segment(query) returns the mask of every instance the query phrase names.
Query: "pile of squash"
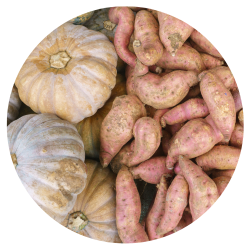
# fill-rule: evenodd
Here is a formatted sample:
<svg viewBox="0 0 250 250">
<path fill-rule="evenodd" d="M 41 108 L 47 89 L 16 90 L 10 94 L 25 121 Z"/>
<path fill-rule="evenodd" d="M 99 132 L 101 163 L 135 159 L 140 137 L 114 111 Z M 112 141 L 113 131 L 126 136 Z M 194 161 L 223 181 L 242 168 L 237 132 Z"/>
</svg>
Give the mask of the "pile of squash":
<svg viewBox="0 0 250 250">
<path fill-rule="evenodd" d="M 108 20 L 108 8 L 87 13 L 70 20 L 56 29 L 43 39 L 31 53 L 23 65 L 17 77 L 10 96 L 7 118 L 9 148 L 12 160 L 17 173 L 22 183 L 35 202 L 50 216 L 55 220 L 71 230 L 87 237 L 108 242 L 121 242 L 117 232 L 115 212 L 116 207 L 115 190 L 115 183 L 116 175 L 108 168 L 103 169 L 99 162 L 100 139 L 99 139 L 101 123 L 110 110 L 115 97 L 126 94 L 126 79 L 124 75 L 125 64 L 118 57 L 114 46 L 110 39 L 112 30 L 104 28 L 103 22 Z M 89 25 L 82 26 L 89 21 Z M 99 22 L 99 26 L 93 24 Z"/>
</svg>

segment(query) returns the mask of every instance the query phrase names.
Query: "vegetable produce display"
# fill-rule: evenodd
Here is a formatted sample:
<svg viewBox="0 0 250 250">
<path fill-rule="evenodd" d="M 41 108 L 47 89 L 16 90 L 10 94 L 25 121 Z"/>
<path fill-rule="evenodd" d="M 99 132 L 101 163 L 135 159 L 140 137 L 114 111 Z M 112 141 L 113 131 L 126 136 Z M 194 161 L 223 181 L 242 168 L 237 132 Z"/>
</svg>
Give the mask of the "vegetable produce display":
<svg viewBox="0 0 250 250">
<path fill-rule="evenodd" d="M 235 79 L 226 61 L 216 48 L 198 31 L 180 19 L 159 11 L 135 6 L 124 6 L 99 9 L 83 14 L 64 23 L 44 38 L 30 54 L 17 75 L 10 97 L 7 119 L 7 133 L 11 158 L 17 174 L 25 188 L 35 202 L 51 217 L 65 227 L 83 236 L 97 240 L 116 243 L 134 243 L 145 242 L 166 237 L 181 230 L 194 222 L 208 210 L 223 193 L 237 168 L 243 142 L 244 128 L 243 108 L 240 93 Z"/>
</svg>

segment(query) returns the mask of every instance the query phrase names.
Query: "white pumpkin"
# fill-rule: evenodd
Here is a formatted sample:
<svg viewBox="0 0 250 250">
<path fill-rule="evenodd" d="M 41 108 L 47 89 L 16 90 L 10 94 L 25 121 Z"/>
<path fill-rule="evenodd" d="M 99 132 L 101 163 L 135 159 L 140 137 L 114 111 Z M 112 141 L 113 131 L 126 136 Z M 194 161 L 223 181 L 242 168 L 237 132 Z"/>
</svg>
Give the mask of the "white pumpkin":
<svg viewBox="0 0 250 250">
<path fill-rule="evenodd" d="M 24 116 L 13 122 L 8 127 L 8 137 L 9 147 L 13 163 L 17 173 L 27 191 L 40 207 L 54 219 L 59 222 L 63 221 L 67 214 L 74 206 L 77 196 L 84 188 L 86 184 L 87 173 L 85 163 L 85 155 L 83 142 L 74 125 L 51 114 L 32 114 Z"/>
<path fill-rule="evenodd" d="M 102 107 L 110 96 L 113 89 L 116 83 L 116 76 L 117 72 L 116 67 L 118 58 L 114 46 L 105 35 L 100 32 L 87 29 L 86 27 L 79 25 L 75 25 L 67 22 L 56 29 L 47 36 L 33 51 L 27 59 L 21 69 L 15 82 L 21 100 L 36 113 L 48 113 L 55 114 L 59 117 L 74 123 L 78 123 L 86 117 L 92 116 L 98 109 Z"/>
</svg>

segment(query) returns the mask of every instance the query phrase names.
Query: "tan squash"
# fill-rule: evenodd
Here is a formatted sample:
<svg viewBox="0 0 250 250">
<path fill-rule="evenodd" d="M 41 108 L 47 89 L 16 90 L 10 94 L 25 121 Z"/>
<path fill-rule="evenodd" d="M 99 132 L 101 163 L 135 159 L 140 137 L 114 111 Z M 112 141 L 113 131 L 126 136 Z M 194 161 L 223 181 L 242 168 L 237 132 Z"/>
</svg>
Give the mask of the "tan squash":
<svg viewBox="0 0 250 250">
<path fill-rule="evenodd" d="M 87 176 L 86 173 L 84 146 L 82 141 L 74 125 L 51 114 L 33 114 L 24 116 L 13 122 L 7 128 L 9 147 L 11 157 L 17 173 L 22 183 L 35 202 L 49 215 L 58 222 L 62 222 L 74 205 L 78 194 L 85 188 Z"/>
<path fill-rule="evenodd" d="M 59 117 L 76 124 L 85 118 L 94 115 L 98 109 L 102 107 L 110 96 L 111 92 L 115 85 L 117 72 L 116 67 L 118 58 L 113 44 L 109 42 L 108 38 L 100 32 L 89 30 L 85 27 L 80 25 L 75 25 L 67 22 L 56 29 L 47 36 L 33 51 L 25 62 L 18 75 L 15 83 L 18 89 L 20 99 L 36 113 L 48 113 L 55 114 Z"/>
<path fill-rule="evenodd" d="M 116 199 L 115 184 L 116 176 L 107 168 L 103 168 L 99 162 L 92 160 L 87 160 L 85 161 L 87 168 L 87 183 L 85 188 L 82 193 L 78 195 L 74 208 L 69 213 L 66 219 L 61 223 L 67 228 L 81 235 L 94 239 L 102 241 L 120 243 L 121 241 L 118 235 L 116 224 Z"/>
<path fill-rule="evenodd" d="M 112 91 L 110 99 L 105 103 L 104 107 L 98 110 L 96 114 L 90 117 L 86 118 L 82 121 L 76 125 L 77 129 L 83 140 L 83 141 L 85 148 L 85 152 L 86 158 L 97 159 L 98 161 L 99 157 L 100 145 L 100 131 L 102 122 L 108 113 L 111 109 L 114 99 L 118 96 L 127 94 L 126 93 L 126 80 L 124 76 L 119 74 L 117 74 L 116 82 L 116 86 L 115 87 Z"/>
<path fill-rule="evenodd" d="M 12 89 L 12 90 L 9 101 L 7 116 L 7 125 L 8 125 L 18 117 L 19 111 L 21 105 L 21 101 L 18 94 L 18 91 L 15 85 L 14 85 Z"/>
</svg>

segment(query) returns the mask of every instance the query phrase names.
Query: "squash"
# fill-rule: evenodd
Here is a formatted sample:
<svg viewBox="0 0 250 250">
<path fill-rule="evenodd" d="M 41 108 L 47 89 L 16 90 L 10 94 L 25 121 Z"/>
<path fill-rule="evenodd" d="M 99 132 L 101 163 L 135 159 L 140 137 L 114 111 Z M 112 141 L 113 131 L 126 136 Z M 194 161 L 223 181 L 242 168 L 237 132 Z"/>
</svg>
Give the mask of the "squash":
<svg viewBox="0 0 250 250">
<path fill-rule="evenodd" d="M 94 115 L 98 109 L 102 107 L 110 96 L 111 92 L 115 85 L 117 72 L 116 67 L 118 58 L 113 44 L 109 42 L 108 38 L 100 32 L 89 30 L 85 27 L 80 25 L 76 25 L 66 22 L 48 35 L 33 51 L 25 62 L 20 71 L 15 82 L 21 100 L 36 113 L 48 113 L 55 114 L 62 119 L 67 120 L 73 123 L 77 123 L 85 118 Z"/>
<path fill-rule="evenodd" d="M 90 117 L 86 118 L 82 121 L 76 125 L 78 131 L 82 138 L 85 148 L 85 152 L 86 158 L 97 159 L 98 161 L 99 157 L 100 145 L 100 130 L 102 122 L 111 109 L 114 99 L 118 96 L 127 94 L 126 93 L 126 81 L 125 77 L 119 74 L 117 74 L 116 82 L 116 86 L 115 87 L 112 91 L 110 99 L 107 101 L 103 108 L 99 109 L 96 114 Z"/>
<path fill-rule="evenodd" d="M 87 176 L 86 173 L 84 146 L 82 141 L 74 125 L 68 122 L 63 120 L 52 114 L 30 114 L 22 117 L 10 124 L 7 129 L 9 148 L 14 166 L 18 175 L 27 191 L 38 205 L 49 215 L 58 222 L 62 222 L 74 205 L 78 194 L 85 188 Z"/>
<path fill-rule="evenodd" d="M 99 162 L 87 159 L 85 162 L 87 167 L 87 183 L 85 188 L 82 193 L 78 195 L 74 208 L 69 213 L 65 220 L 61 224 L 71 230 L 81 235 L 94 239 L 102 241 L 120 243 L 121 241 L 119 237 L 116 225 L 116 199 L 115 184 L 116 176 L 107 168 L 103 168 Z"/>
<path fill-rule="evenodd" d="M 88 12 L 84 14 L 83 14 L 71 19 L 72 20 L 67 21 L 69 22 L 76 25 L 82 25 L 91 18 L 94 13 L 94 11 L 90 11 L 92 12 Z"/>
<path fill-rule="evenodd" d="M 20 100 L 16 86 L 14 85 L 12 89 L 12 90 L 9 101 L 7 116 L 7 125 L 8 125 L 18 117 L 19 111 L 21 104 L 21 100 Z"/>
</svg>

